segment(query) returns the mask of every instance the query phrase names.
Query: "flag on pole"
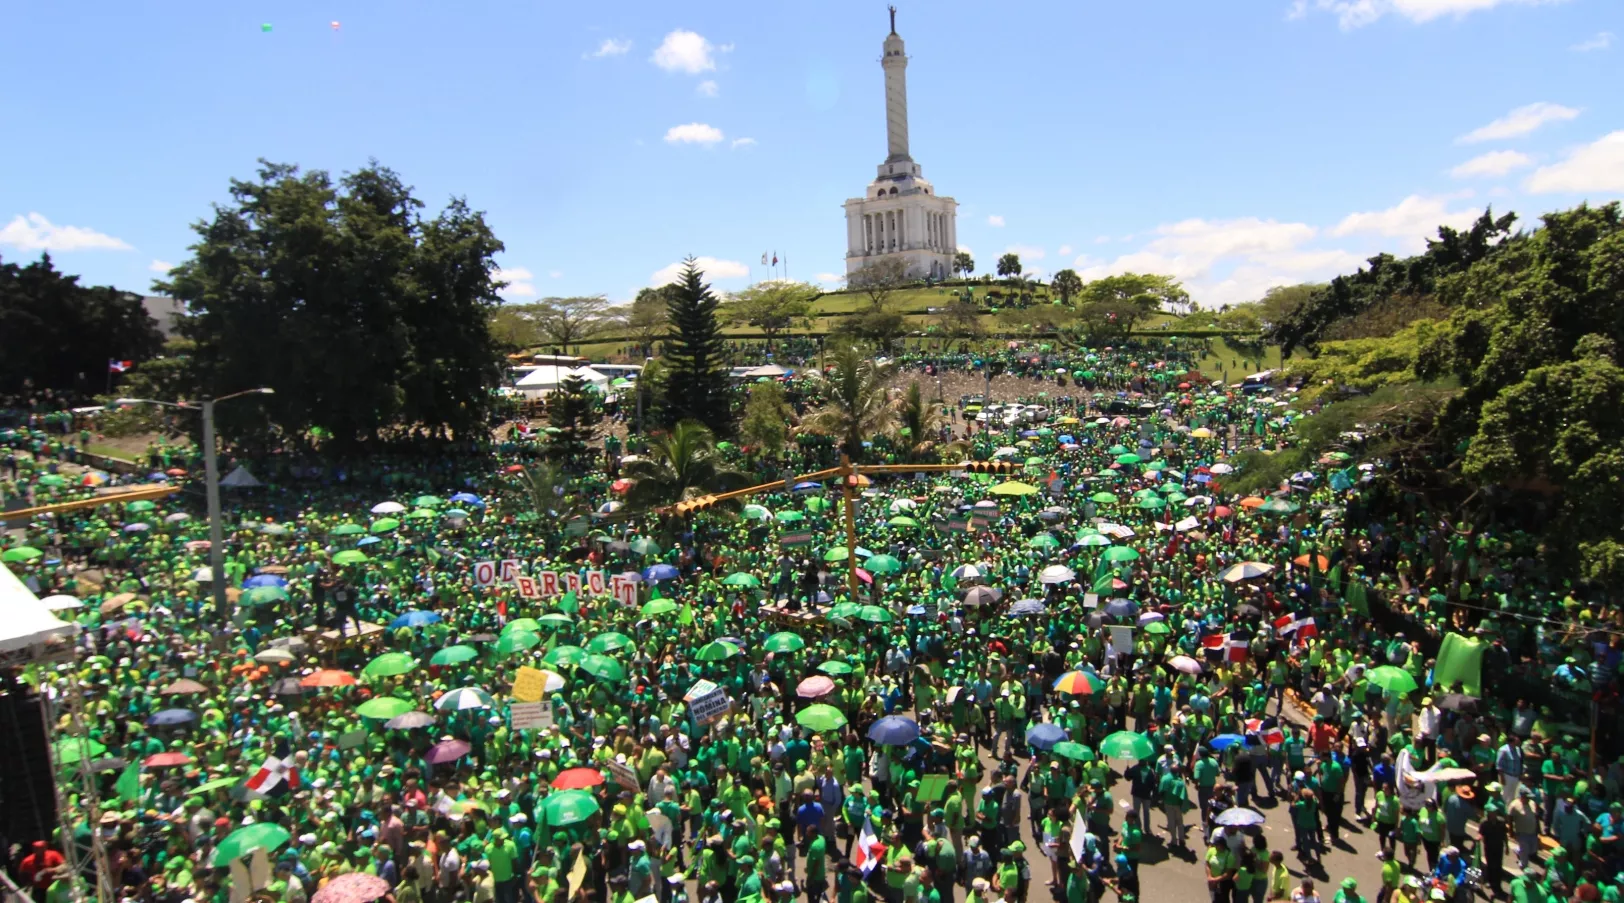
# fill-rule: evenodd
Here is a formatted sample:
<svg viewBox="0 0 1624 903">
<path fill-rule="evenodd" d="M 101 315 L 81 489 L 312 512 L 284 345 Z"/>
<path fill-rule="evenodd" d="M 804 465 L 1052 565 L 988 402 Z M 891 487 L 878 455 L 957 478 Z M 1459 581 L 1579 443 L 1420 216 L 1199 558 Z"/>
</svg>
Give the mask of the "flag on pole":
<svg viewBox="0 0 1624 903">
<path fill-rule="evenodd" d="M 138 802 L 140 798 L 140 773 L 141 767 L 139 762 L 132 762 L 124 771 L 116 782 L 115 788 L 120 800 L 126 802 Z"/>
<path fill-rule="evenodd" d="M 299 789 L 300 783 L 299 771 L 290 759 L 283 759 L 273 755 L 269 755 L 259 769 L 246 783 L 247 788 L 262 795 L 268 795 L 283 788 L 291 792 Z"/>
<path fill-rule="evenodd" d="M 774 267 L 778 264 L 778 256 L 776 252 L 773 252 L 772 260 L 771 262 Z"/>
<path fill-rule="evenodd" d="M 871 816 L 865 812 L 864 822 L 857 842 L 852 848 L 852 861 L 862 872 L 866 878 L 882 860 L 886 851 L 886 846 L 878 841 L 873 828 Z"/>
<path fill-rule="evenodd" d="M 1313 617 L 1308 612 L 1299 612 L 1282 616 L 1273 621 L 1273 625 L 1277 632 L 1283 636 L 1291 635 L 1295 643 L 1300 643 L 1310 638 L 1318 636 L 1317 626 Z"/>
<path fill-rule="evenodd" d="M 763 252 L 761 257 L 761 261 L 763 265 L 768 265 L 768 252 Z"/>
<path fill-rule="evenodd" d="M 110 359 L 108 363 L 109 372 L 114 373 L 123 373 L 130 369 L 133 365 L 133 361 L 129 360 L 116 360 Z"/>
</svg>

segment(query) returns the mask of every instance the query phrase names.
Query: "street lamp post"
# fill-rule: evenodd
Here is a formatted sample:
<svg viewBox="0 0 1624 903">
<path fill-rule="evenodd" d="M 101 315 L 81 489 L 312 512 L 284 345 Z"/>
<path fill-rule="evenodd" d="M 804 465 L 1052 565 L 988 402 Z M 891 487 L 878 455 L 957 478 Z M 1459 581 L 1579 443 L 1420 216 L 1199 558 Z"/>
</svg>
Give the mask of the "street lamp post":
<svg viewBox="0 0 1624 903">
<path fill-rule="evenodd" d="M 210 530 L 210 573 L 211 594 L 219 618 L 222 624 L 228 621 L 226 590 L 223 567 L 224 530 L 220 499 L 220 478 L 218 466 L 214 418 L 215 404 L 249 394 L 274 394 L 274 390 L 268 387 L 261 387 L 201 401 L 198 405 L 167 402 L 150 399 L 122 398 L 116 400 L 121 404 L 144 403 L 200 411 L 202 420 L 202 439 L 204 447 L 206 501 Z"/>
</svg>

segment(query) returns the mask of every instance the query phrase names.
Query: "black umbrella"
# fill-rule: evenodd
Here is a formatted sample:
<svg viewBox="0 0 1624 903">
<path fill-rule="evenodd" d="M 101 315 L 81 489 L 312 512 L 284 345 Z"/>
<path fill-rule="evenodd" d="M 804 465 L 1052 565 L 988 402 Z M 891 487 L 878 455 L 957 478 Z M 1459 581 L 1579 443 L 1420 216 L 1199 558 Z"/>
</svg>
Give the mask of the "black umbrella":
<svg viewBox="0 0 1624 903">
<path fill-rule="evenodd" d="M 301 683 L 299 678 L 290 677 L 279 680 L 273 684 L 271 691 L 273 695 L 284 696 L 298 696 L 303 694 L 305 690 Z"/>
<path fill-rule="evenodd" d="M 464 638 L 466 642 L 475 643 L 486 643 L 495 641 L 499 638 L 486 632 L 469 636 Z"/>
<path fill-rule="evenodd" d="M 1440 709 L 1465 713 L 1477 711 L 1479 700 L 1475 697 L 1463 694 L 1446 694 L 1435 699 L 1435 703 Z"/>
<path fill-rule="evenodd" d="M 1240 618 L 1261 618 L 1261 612 L 1256 606 L 1249 604 L 1242 604 L 1236 608 L 1236 616 Z"/>
</svg>

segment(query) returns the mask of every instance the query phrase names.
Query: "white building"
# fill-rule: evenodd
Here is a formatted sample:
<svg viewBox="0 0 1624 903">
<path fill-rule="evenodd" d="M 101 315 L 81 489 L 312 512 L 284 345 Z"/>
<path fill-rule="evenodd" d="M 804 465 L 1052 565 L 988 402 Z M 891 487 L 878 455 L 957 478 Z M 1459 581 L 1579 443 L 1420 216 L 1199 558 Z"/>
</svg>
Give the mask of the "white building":
<svg viewBox="0 0 1624 903">
<path fill-rule="evenodd" d="M 938 195 L 931 183 L 922 178 L 920 166 L 909 155 L 905 44 L 895 29 L 895 7 L 890 8 L 892 30 L 883 43 L 888 154 L 863 197 L 845 201 L 848 232 L 847 277 L 878 261 L 901 260 L 910 278 L 949 277 L 956 248 L 956 200 Z"/>
</svg>

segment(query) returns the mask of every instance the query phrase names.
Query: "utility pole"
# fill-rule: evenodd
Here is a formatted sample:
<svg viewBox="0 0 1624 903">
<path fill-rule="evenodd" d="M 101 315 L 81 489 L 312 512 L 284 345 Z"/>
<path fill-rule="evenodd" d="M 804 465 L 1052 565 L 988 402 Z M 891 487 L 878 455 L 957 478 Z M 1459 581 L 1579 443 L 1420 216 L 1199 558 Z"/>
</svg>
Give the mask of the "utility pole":
<svg viewBox="0 0 1624 903">
<path fill-rule="evenodd" d="M 849 597 L 852 602 L 856 602 L 858 595 L 858 566 L 856 554 L 855 503 L 853 492 L 855 477 L 855 471 L 848 455 L 843 453 L 841 458 L 840 479 L 842 489 L 845 525 L 847 553 Z"/>
<path fill-rule="evenodd" d="M 219 622 L 223 627 L 229 620 L 226 593 L 226 581 L 223 568 L 224 535 L 220 499 L 219 477 L 214 419 L 215 399 L 209 399 L 202 402 L 201 409 L 205 467 L 206 496 L 210 530 L 210 551 L 211 593 Z"/>
</svg>

